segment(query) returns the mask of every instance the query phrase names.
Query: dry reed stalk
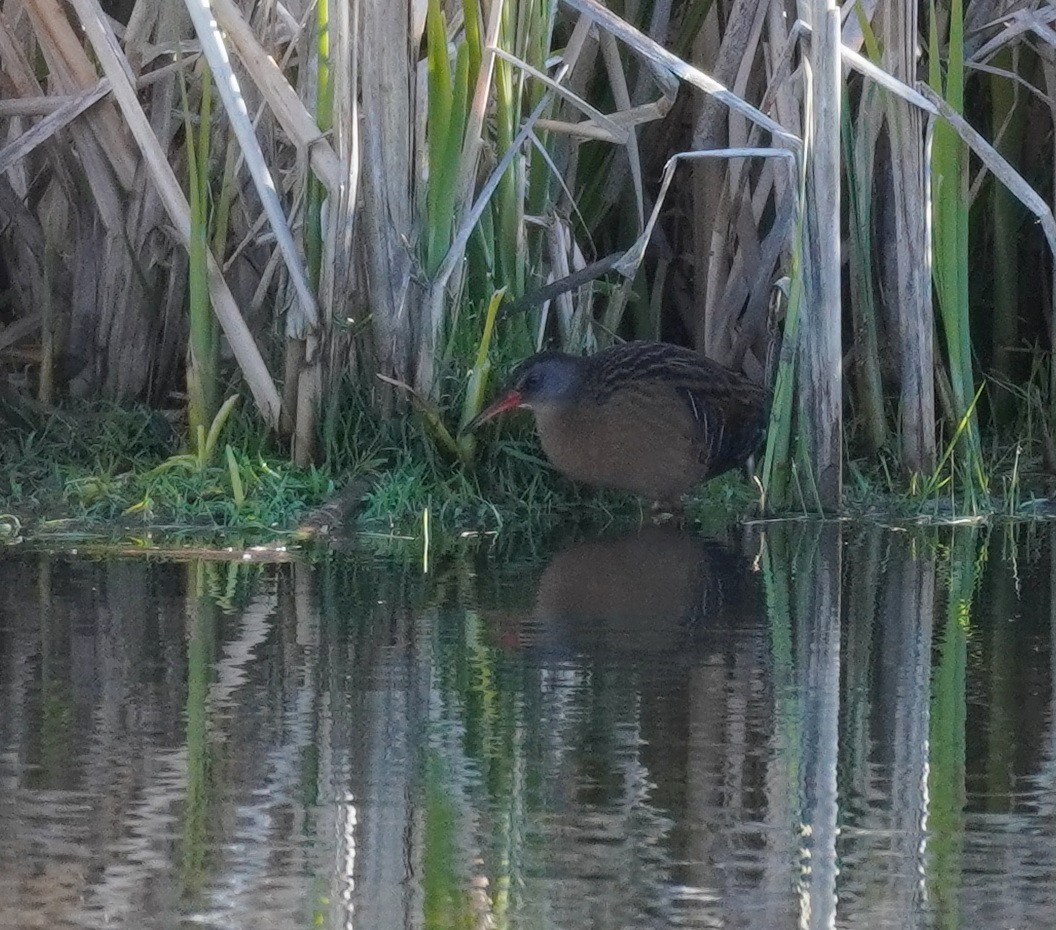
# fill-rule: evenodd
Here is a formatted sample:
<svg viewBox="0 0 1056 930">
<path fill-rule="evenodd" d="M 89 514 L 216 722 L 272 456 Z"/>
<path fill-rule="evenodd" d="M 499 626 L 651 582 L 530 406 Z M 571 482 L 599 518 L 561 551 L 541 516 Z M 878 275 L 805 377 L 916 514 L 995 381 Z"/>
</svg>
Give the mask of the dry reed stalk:
<svg viewBox="0 0 1056 930">
<path fill-rule="evenodd" d="M 95 138 L 83 136 L 87 127 L 78 124 L 70 130 L 89 145 L 86 159 L 71 159 L 67 148 L 51 139 L 42 151 L 43 157 L 29 166 L 43 195 L 36 209 L 44 221 L 48 239 L 45 255 L 51 267 L 36 290 L 33 306 L 55 306 L 54 320 L 42 337 L 41 387 L 45 387 L 60 341 L 54 337 L 69 330 L 67 357 L 87 363 L 70 384 L 71 390 L 100 390 L 113 396 L 131 396 L 140 393 L 152 375 L 151 349 L 158 344 L 155 326 L 142 315 L 144 288 L 151 278 L 178 282 L 180 274 L 161 274 L 168 257 L 156 264 L 148 253 L 159 240 L 156 235 L 144 241 L 135 224 L 141 192 L 139 188 L 101 203 L 84 197 L 74 176 L 84 173 L 94 191 L 114 192 L 113 176 L 98 156 Z M 24 94 L 39 86 L 22 50 L 33 51 L 33 33 L 24 30 L 15 41 L 6 17 L 0 24 L 0 55 L 7 78 Z M 111 231 L 100 244 L 94 224 L 100 206 Z M 149 299 L 156 318 L 166 316 L 167 302 Z M 61 23 L 49 23 L 53 31 L 68 36 Z M 51 61 L 61 61 L 60 51 L 52 49 Z M 131 197 L 132 204 L 121 204 L 122 197 Z M 51 303 L 51 293 L 64 295 Z M 117 227 L 119 214 L 125 229 Z"/>
<path fill-rule="evenodd" d="M 935 463 L 934 336 L 934 310 L 932 305 L 931 250 L 926 219 L 930 208 L 925 178 L 924 132 L 920 110 L 892 96 L 886 96 L 886 119 L 891 156 L 890 167 L 893 196 L 894 246 L 882 266 L 884 275 L 883 292 L 888 295 L 896 324 L 900 368 L 901 446 L 903 465 L 911 473 L 930 475 Z M 884 68 L 896 79 L 911 86 L 916 74 L 917 0 L 898 0 L 885 6 L 883 21 Z"/>
<path fill-rule="evenodd" d="M 245 166 L 253 180 L 286 265 L 288 274 L 297 298 L 296 304 L 287 311 L 287 330 L 302 340 L 313 334 L 318 325 L 318 312 L 315 297 L 309 285 L 303 259 L 297 249 L 270 170 L 253 127 L 239 82 L 231 66 L 225 43 L 207 0 L 185 0 L 211 70 L 216 76 L 216 86 L 226 111 L 232 129 L 240 144 Z"/>
<path fill-rule="evenodd" d="M 63 103 L 12 142 L 0 149 L 0 174 L 4 174 L 13 165 L 64 128 L 93 105 L 109 93 L 110 86 L 108 80 L 102 79 L 92 88 L 79 94 L 67 97 Z"/>
<path fill-rule="evenodd" d="M 840 218 L 840 125 L 842 77 L 839 12 L 833 0 L 813 0 L 810 7 L 813 32 L 809 57 L 812 74 L 810 98 L 811 116 L 804 232 L 806 239 L 804 269 L 806 296 L 802 308 L 799 353 L 799 418 L 802 459 L 812 478 L 810 493 L 816 497 L 818 505 L 827 510 L 838 508 L 842 501 L 842 392 Z"/>
<path fill-rule="evenodd" d="M 298 149 L 308 153 L 312 169 L 326 187 L 331 197 L 339 196 L 346 177 L 346 171 L 327 138 L 320 130 L 310 112 L 286 79 L 275 60 L 260 43 L 233 0 L 209 0 L 218 25 L 223 29 L 230 48 L 251 77 L 289 139 Z"/>
<path fill-rule="evenodd" d="M 67 95 L 56 95 L 54 96 L 42 96 L 11 99 L 0 99 L 0 118 L 5 119 L 21 116 L 46 116 L 76 100 L 77 96 Z"/>
<path fill-rule="evenodd" d="M 571 236 L 564 224 L 555 218 L 548 226 L 546 239 L 550 261 L 551 275 L 554 279 L 567 276 L 570 272 L 568 249 Z M 567 347 L 572 346 L 572 322 L 575 316 L 575 309 L 570 291 L 555 297 L 554 302 L 561 341 L 561 345 Z"/>
<path fill-rule="evenodd" d="M 841 40 L 843 47 L 859 52 L 864 42 L 864 32 L 861 24 L 873 22 L 874 14 L 885 5 L 881 0 L 853 0 L 853 3 L 845 4 L 843 12 L 844 20 L 841 35 Z"/>
<path fill-rule="evenodd" d="M 704 353 L 720 361 L 729 362 L 737 324 L 744 304 L 725 300 L 744 280 L 744 268 L 757 266 L 759 238 L 758 225 L 751 209 L 751 191 L 741 163 L 723 161 L 717 169 L 704 162 L 698 169 L 697 191 L 712 183 L 720 193 L 710 213 L 696 212 L 695 223 L 710 225 L 710 245 L 708 259 L 695 276 L 696 291 L 704 297 L 699 302 L 696 343 Z M 749 4 L 736 0 L 730 10 L 713 69 L 719 81 L 731 84 L 734 94 L 745 97 L 750 66 L 756 56 L 767 9 L 763 4 Z M 694 149 L 746 146 L 749 133 L 747 121 L 735 111 L 727 111 L 713 96 L 703 99 L 694 131 Z"/>
<path fill-rule="evenodd" d="M 628 42 L 655 67 L 660 67 L 704 90 L 710 95 L 708 109 L 723 101 L 753 125 L 763 126 L 779 139 L 790 139 L 792 148 L 799 149 L 797 140 L 744 99 L 744 86 L 747 82 L 744 60 L 752 57 L 746 46 L 759 41 L 767 9 L 756 4 L 734 4 L 740 14 L 729 18 L 745 24 L 743 30 L 730 29 L 727 33 L 725 59 L 729 66 L 727 80 L 742 78 L 741 85 L 728 90 L 722 83 L 683 62 L 607 11 L 602 11 L 590 0 L 569 3 L 575 8 L 587 11 L 608 31 Z M 755 267 L 752 258 L 759 245 L 756 226 L 769 194 L 769 167 L 763 167 L 765 181 L 746 198 L 737 200 L 735 228 L 749 240 L 741 260 L 741 267 Z M 726 226 L 721 220 L 702 227 L 698 222 L 697 229 L 708 228 L 708 246 L 697 250 L 710 257 L 715 274 L 706 277 L 698 271 L 697 281 L 721 294 L 725 291 L 728 278 L 725 268 L 734 260 L 726 257 L 725 241 L 719 243 L 717 230 Z M 753 300 L 753 307 L 766 306 L 769 290 L 769 280 Z M 709 354 L 723 356 L 723 350 L 705 337 Z M 725 190 L 721 184 L 706 184 L 704 191 Z M 743 355 L 745 348 L 743 339 L 737 338 L 737 350 Z M 726 118 L 721 109 L 714 110 L 719 120 Z M 632 266 L 626 259 L 622 264 L 625 271 Z M 704 267 L 704 261 L 697 258 L 698 270 Z M 729 202 L 721 192 L 719 204 Z M 697 302 L 710 307 L 714 303 L 706 300 Z M 754 323 L 760 315 L 757 310 L 752 314 Z M 704 333 L 702 327 L 698 332 L 698 341 Z M 753 284 L 761 279 L 762 275 L 754 277 Z M 700 176 L 703 169 L 697 169 L 696 174 Z"/>
<path fill-rule="evenodd" d="M 875 254 L 875 236 L 885 237 L 887 233 L 878 233 L 874 198 L 878 160 L 876 150 L 883 129 L 884 103 L 881 89 L 872 83 L 862 87 L 856 118 L 852 124 L 850 114 L 845 114 L 846 132 L 852 137 L 845 140 L 848 184 L 850 233 L 849 238 L 849 267 L 854 363 L 853 374 L 857 390 L 857 411 L 862 424 L 865 445 L 869 454 L 876 455 L 888 445 L 889 437 L 885 412 L 880 357 L 881 314 L 876 285 L 877 266 L 892 262 L 889 253 Z M 897 308 L 886 306 L 886 312 L 893 328 L 897 329 Z"/>
<path fill-rule="evenodd" d="M 74 122 L 69 128 L 76 144 L 86 180 L 91 190 L 93 202 L 108 230 L 119 230 L 122 209 L 118 192 L 118 183 L 101 150 L 99 143 L 89 127 L 80 122 Z M 35 73 L 26 56 L 24 44 L 14 32 L 6 17 L 0 13 L 0 58 L 3 62 L 5 72 L 14 79 L 21 93 L 26 94 L 27 87 L 36 87 L 38 94 L 42 89 L 38 83 Z M 72 85 L 68 76 L 64 81 L 61 77 L 63 91 L 69 93 L 78 93 L 98 82 L 98 76 L 93 69 L 91 81 L 86 78 L 84 85 Z M 61 61 L 61 54 L 51 42 L 48 35 L 39 38 L 48 62 Z"/>
<path fill-rule="evenodd" d="M 82 92 L 96 85 L 98 77 L 95 67 L 84 50 L 58 0 L 27 0 L 26 8 L 50 71 L 68 93 Z M 101 151 L 123 190 L 131 190 L 136 164 L 136 160 L 128 141 L 127 133 L 113 102 L 107 102 L 85 118 L 84 124 L 94 134 Z"/>
<path fill-rule="evenodd" d="M 618 127 L 619 133 L 601 126 L 591 118 L 575 121 L 571 121 L 548 118 L 540 118 L 535 125 L 542 131 L 553 131 L 578 139 L 619 144 L 627 142 L 625 131 L 663 118 L 670 109 L 671 100 L 668 96 L 657 101 L 613 113 L 606 114 L 607 119 Z"/>
<path fill-rule="evenodd" d="M 609 32 L 604 32 L 601 37 L 601 44 L 608 78 L 618 110 L 626 113 L 631 110 L 631 100 L 616 39 Z M 644 219 L 644 206 L 643 183 L 638 143 L 634 129 L 625 132 L 627 158 L 635 195 L 637 231 L 641 230 Z"/>
<path fill-rule="evenodd" d="M 411 208 L 414 202 L 413 172 L 415 92 L 414 67 L 407 50 L 417 47 L 410 34 L 410 5 L 408 0 L 397 0 L 397 10 L 373 2 L 363 5 L 359 40 L 362 120 L 370 130 L 364 137 L 362 189 L 363 203 L 361 222 L 366 294 L 371 307 L 378 371 L 401 382 L 409 381 L 412 355 L 418 340 L 416 324 L 420 319 L 419 289 L 413 279 L 416 235 Z M 382 388 L 382 410 L 392 411 L 392 391 Z"/>
<path fill-rule="evenodd" d="M 329 4 L 328 32 L 331 61 L 330 74 L 332 95 L 330 143 L 340 166 L 339 185 L 336 192 L 327 192 L 323 244 L 318 292 L 321 314 L 320 336 L 321 346 L 314 363 L 318 372 L 310 371 L 299 377 L 297 407 L 324 418 L 333 413 L 339 396 L 339 380 L 347 375 L 350 362 L 352 338 L 347 329 L 333 326 L 335 320 L 355 324 L 359 310 L 354 303 L 357 293 L 355 246 L 360 159 L 358 100 L 358 48 L 359 0 Z M 302 417 L 295 425 L 296 434 L 305 434 L 310 422 Z"/>
<path fill-rule="evenodd" d="M 619 144 L 624 145 L 628 144 L 628 132 L 609 116 L 596 108 L 588 101 L 563 85 L 560 80 L 553 79 L 518 57 L 500 48 L 490 49 L 498 58 L 515 66 L 520 72 L 537 80 L 574 107 L 580 110 L 587 117 L 607 130 L 609 137 Z"/>
<path fill-rule="evenodd" d="M 1013 9 L 987 24 L 993 26 L 1002 25 L 1002 30 L 986 42 L 983 29 L 966 39 L 966 57 L 977 63 L 988 61 L 999 49 L 1035 36 L 1045 45 L 1051 46 L 1056 45 L 1056 32 L 1051 28 L 1056 21 L 1056 8 L 1048 3 L 1036 3 L 1033 9 Z"/>
<path fill-rule="evenodd" d="M 12 323 L 0 330 L 0 351 L 4 350 L 33 334 L 43 325 L 44 319 L 42 314 L 34 314 L 22 318 Z"/>
<path fill-rule="evenodd" d="M 683 81 L 714 97 L 752 122 L 771 132 L 782 143 L 797 152 L 802 144 L 799 139 L 758 109 L 732 92 L 719 81 L 681 59 L 620 18 L 596 0 L 565 0 L 565 4 L 589 16 L 600 26 L 611 32 L 655 66 L 666 70 Z"/>
<path fill-rule="evenodd" d="M 138 313 L 149 318 L 153 309 L 160 321 L 151 350 L 151 393 L 158 397 L 180 378 L 183 362 L 189 268 L 187 258 L 169 235 L 159 236 L 159 230 L 168 230 L 169 218 L 157 188 L 152 183 L 138 184 L 130 199 L 127 224 L 129 238 L 137 243 L 141 266 L 151 278 L 150 305 L 137 307 Z M 180 69 L 169 70 L 166 77 L 158 76 L 159 68 L 150 74 L 151 82 L 135 81 L 145 110 L 150 116 L 152 130 L 165 152 L 176 152 L 184 128 L 178 86 L 184 71 Z M 173 38 L 180 44 L 193 33 L 184 5 L 160 0 L 137 0 L 136 9 L 151 23 L 159 40 Z M 137 48 L 134 44 L 130 51 L 132 56 L 150 58 L 153 47 Z M 130 36 L 126 28 L 124 41 L 139 42 L 135 32 Z M 202 57 L 196 54 L 193 61 L 200 66 Z"/>
<path fill-rule="evenodd" d="M 27 323 L 29 330 L 24 334 L 17 328 L 23 320 L 31 320 L 36 315 L 34 311 L 50 299 L 46 294 L 48 282 L 44 275 L 46 244 L 44 229 L 38 219 L 26 206 L 23 199 L 4 175 L 0 175 L 0 227 L 4 232 L 9 258 L 7 262 L 12 289 L 17 296 L 17 301 L 26 311 L 22 318 L 9 326 L 0 337 L 0 351 L 20 340 L 37 326 Z"/>
<path fill-rule="evenodd" d="M 665 166 L 659 191 L 652 211 L 640 236 L 613 266 L 626 277 L 631 278 L 644 257 L 646 248 L 658 219 L 665 198 L 672 183 L 675 170 L 680 162 L 711 159 L 782 159 L 786 161 L 790 172 L 794 172 L 796 167 L 796 154 L 786 149 L 776 148 L 746 148 L 738 149 L 728 148 L 678 153 L 670 158 Z"/>
<path fill-rule="evenodd" d="M 672 109 L 677 94 L 678 83 L 669 72 L 651 67 L 644 60 L 638 63 L 635 86 L 629 97 L 629 105 L 626 109 L 609 114 L 610 118 L 620 126 L 635 127 L 661 119 Z M 598 215 L 604 215 L 615 208 L 624 199 L 628 177 L 632 170 L 631 160 L 612 156 L 608 161 L 605 183 L 599 195 Z M 643 131 L 635 136 L 639 166 L 633 169 L 636 174 L 648 176 L 651 169 L 658 168 L 669 154 L 664 146 L 662 133 L 650 131 L 653 127 L 643 127 Z M 649 38 L 665 45 L 670 27 L 671 11 L 671 0 L 662 0 L 654 5 L 648 29 Z M 579 71 L 579 92 L 586 93 L 594 69 L 584 60 Z M 601 38 L 608 36 L 603 49 L 607 66 L 618 47 L 612 34 L 601 32 Z M 658 90 L 661 96 L 650 103 L 644 103 L 647 96 L 655 94 Z M 647 197 L 642 197 L 641 211 L 648 209 Z M 636 195 L 640 181 L 631 179 L 636 186 Z M 585 123 L 575 124 L 585 128 Z"/>
<path fill-rule="evenodd" d="M 720 304 L 722 294 L 731 285 L 731 268 L 739 253 L 751 264 L 751 253 L 758 245 L 757 235 L 749 231 L 749 225 L 740 223 L 746 207 L 740 182 L 740 165 L 722 162 L 718 168 L 705 163 L 697 167 L 697 190 L 711 183 L 720 192 L 717 204 L 704 202 L 704 210 L 697 213 L 697 222 L 710 229 L 708 259 L 695 276 L 696 291 L 703 297 L 698 306 L 697 345 L 705 354 L 720 361 L 728 361 L 731 344 L 729 325 L 739 314 L 740 307 L 733 308 L 733 320 Z M 722 34 L 711 70 L 717 80 L 732 87 L 733 93 L 743 96 L 746 89 L 744 65 L 755 58 L 766 5 L 735 0 L 725 17 Z M 735 111 L 730 113 L 715 96 L 702 98 L 694 130 L 693 148 L 698 150 L 746 144 L 747 138 Z M 741 241 L 737 235 L 738 227 L 749 234 Z M 717 7 L 710 17 L 717 28 Z"/>
<path fill-rule="evenodd" d="M 705 267 L 704 281 L 705 326 L 696 339 L 708 354 L 741 368 L 754 377 L 762 377 L 766 358 L 774 356 L 769 309 L 772 283 L 789 257 L 790 231 L 799 185 L 788 182 L 791 176 L 769 159 L 758 166 L 731 161 L 717 177 L 715 193 L 698 181 L 696 194 L 704 198 L 705 211 L 711 197 L 710 213 L 697 210 L 697 236 L 704 232 L 711 237 L 708 247 L 696 260 L 697 267 Z M 759 92 L 763 74 L 766 80 L 759 109 L 777 114 L 779 122 L 794 133 L 799 133 L 799 107 L 793 92 L 790 69 L 797 28 L 789 29 L 780 0 L 756 9 L 747 37 L 747 45 L 732 88 L 743 97 Z M 757 147 L 762 129 L 731 112 L 727 122 L 730 146 Z M 762 76 L 756 65 L 761 60 Z"/>
<path fill-rule="evenodd" d="M 102 12 L 96 0 L 71 0 L 90 43 L 105 73 L 111 82 L 115 99 L 121 108 L 126 124 L 141 149 L 147 169 L 157 187 L 166 209 L 185 247 L 190 244 L 190 211 L 186 198 L 139 102 L 137 93 L 128 75 L 128 63 L 108 33 Z M 209 252 L 209 287 L 214 309 L 263 418 L 270 428 L 277 429 L 281 404 L 273 381 L 214 256 Z"/>
<path fill-rule="evenodd" d="M 96 256 L 89 260 L 87 246 L 97 253 L 99 246 L 86 235 L 90 223 L 98 223 L 96 209 L 101 213 L 108 247 L 118 233 L 120 200 L 116 181 L 89 128 L 78 121 L 71 126 L 71 134 L 85 145 L 80 169 L 55 140 L 50 138 L 41 151 L 50 162 L 52 187 L 44 201 L 54 212 L 62 200 L 52 192 L 60 188 L 69 207 L 63 210 L 65 227 L 76 231 L 73 250 L 74 266 L 89 272 L 50 279 L 45 277 L 44 255 L 46 248 L 40 219 L 19 203 L 17 211 L 9 208 L 5 211 L 13 217 L 18 240 L 40 244 L 38 258 L 31 264 L 17 263 L 13 277 L 24 306 L 35 308 L 51 304 L 51 289 L 65 294 L 61 306 L 68 309 L 69 348 L 71 358 L 89 359 L 97 343 L 99 281 L 103 271 Z M 16 35 L 17 23 L 0 14 L 0 57 L 6 77 L 21 94 L 38 94 L 43 91 L 27 56 L 35 54 L 36 46 L 30 18 L 23 19 L 20 33 Z M 36 171 L 32 154 L 6 173 L 18 187 L 19 197 L 29 194 L 29 179 Z M 100 202 L 79 196 L 74 172 L 86 174 L 91 191 L 104 199 Z M 92 359 L 88 380 L 95 380 L 103 362 Z M 50 55 L 52 60 L 61 59 L 61 54 L 53 49 Z"/>
<path fill-rule="evenodd" d="M 358 90 L 359 78 L 358 70 L 359 48 L 356 40 L 359 26 L 360 0 L 351 0 L 351 3 L 335 3 L 330 22 L 330 40 L 334 62 L 348 64 L 332 68 L 334 89 L 332 145 L 341 167 L 341 180 L 336 197 L 332 192 L 327 202 L 329 227 L 325 236 L 320 287 L 320 301 L 324 311 L 324 329 L 333 319 L 350 320 L 349 295 L 354 292 L 356 271 L 353 247 L 357 225 L 357 201 L 361 168 Z M 335 396 L 338 377 L 343 376 L 349 339 L 339 337 L 331 326 L 327 331 L 329 364 L 324 368 L 326 395 Z"/>
</svg>

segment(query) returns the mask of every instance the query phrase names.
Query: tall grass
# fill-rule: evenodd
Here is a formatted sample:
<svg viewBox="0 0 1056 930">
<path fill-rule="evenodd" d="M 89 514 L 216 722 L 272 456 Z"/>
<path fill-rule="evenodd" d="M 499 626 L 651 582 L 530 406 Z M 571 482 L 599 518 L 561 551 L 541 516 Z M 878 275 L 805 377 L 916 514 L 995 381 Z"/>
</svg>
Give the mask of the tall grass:
<svg viewBox="0 0 1056 930">
<path fill-rule="evenodd" d="M 325 134 L 331 131 L 333 124 L 334 93 L 330 49 L 330 0 L 317 0 L 315 7 L 316 83 L 315 92 L 316 105 L 315 110 L 316 122 L 320 131 Z M 327 192 L 323 183 L 314 172 L 308 180 L 305 243 L 306 261 L 310 284 L 317 292 L 320 284 L 323 243 L 322 209 Z"/>
<path fill-rule="evenodd" d="M 191 111 L 186 82 L 181 82 L 185 130 L 190 141 L 187 147 L 189 199 L 191 211 L 191 236 L 188 260 L 189 329 L 186 374 L 188 402 L 188 432 L 197 452 L 201 453 L 199 437 L 204 437 L 216 413 L 218 389 L 218 330 L 209 295 L 207 258 L 208 254 L 211 180 L 210 175 L 212 92 L 212 78 L 206 65 L 201 83 L 201 94 L 196 127 Z"/>
<path fill-rule="evenodd" d="M 957 456 L 965 492 L 972 501 L 987 490 L 977 419 L 972 401 L 975 394 L 969 308 L 969 213 L 967 148 L 949 124 L 939 121 L 935 127 L 932 153 L 934 276 L 945 343 L 953 405 L 953 427 L 965 420 L 965 428 L 958 431 L 960 442 Z M 951 0 L 948 13 L 947 50 L 944 73 L 940 51 L 940 25 L 935 0 L 931 0 L 929 23 L 929 83 L 957 113 L 963 113 L 965 100 L 964 20 L 962 0 Z"/>
<path fill-rule="evenodd" d="M 791 495 L 796 466 L 791 454 L 793 443 L 798 340 L 801 308 L 805 295 L 805 288 L 802 274 L 803 250 L 802 216 L 799 218 L 794 236 L 786 315 L 775 382 L 762 469 L 762 481 L 765 495 L 764 508 L 773 511 L 782 510 L 792 502 Z M 800 198 L 804 196 L 806 181 L 805 169 L 800 171 Z M 798 504 L 805 508 L 806 501 L 800 493 Z"/>
<path fill-rule="evenodd" d="M 193 34 L 180 7 L 141 0 L 120 38 L 87 0 L 74 0 L 61 21 L 46 27 L 33 0 L 23 36 L 0 27 L 1 67 L 18 96 L 32 103 L 53 85 L 67 97 L 84 93 L 105 72 L 122 107 L 101 100 L 68 123 L 69 137 L 17 138 L 0 179 L 0 254 L 8 287 L 0 302 L 0 369 L 48 396 L 65 392 L 157 401 L 186 384 L 190 444 L 211 422 L 231 367 L 243 373 L 266 423 L 289 435 L 298 461 L 320 432 L 317 408 L 350 376 L 385 417 L 428 409 L 463 463 L 477 458 L 456 428 L 489 391 L 488 378 L 544 342 L 579 351 L 642 334 L 690 343 L 759 380 L 771 378 L 768 358 L 780 358 L 762 479 L 770 508 L 838 506 L 841 434 L 866 474 L 881 454 L 893 487 L 931 486 L 936 443 L 931 332 L 941 335 L 940 395 L 949 386 L 942 436 L 958 438 L 953 456 L 961 500 L 981 507 L 988 485 L 975 398 L 987 360 L 1009 388 L 996 403 L 1000 423 L 1042 423 L 1035 413 L 1054 399 L 1027 386 L 1053 331 L 1051 309 L 1030 307 L 1015 278 L 1048 278 L 1052 258 L 1022 244 L 1037 236 L 1005 194 L 994 193 L 994 211 L 972 211 L 968 148 L 947 119 L 934 119 L 930 200 L 923 195 L 925 138 L 914 92 L 918 44 L 927 49 L 929 84 L 957 114 L 989 113 L 997 148 L 1030 179 L 1050 171 L 1053 137 L 1025 146 L 1022 127 L 1053 124 L 1043 99 L 1011 88 L 1036 76 L 1023 65 L 1025 35 L 982 15 L 981 0 L 930 0 L 923 44 L 911 1 L 892 9 L 857 4 L 823 65 L 803 54 L 834 37 L 815 32 L 810 49 L 782 0 L 627 7 L 624 20 L 595 0 L 428 1 L 419 17 L 414 5 L 315 3 L 309 23 L 297 23 L 275 6 L 216 0 L 209 35 L 237 65 L 216 87 L 185 43 Z M 699 162 L 678 172 L 644 248 L 616 267 L 623 277 L 589 281 L 512 313 L 493 310 L 499 291 L 512 303 L 632 246 L 658 193 L 663 164 L 696 146 L 800 149 L 809 129 L 814 135 L 800 165 L 806 176 L 790 182 L 779 163 Z M 180 218 L 179 190 L 164 186 L 172 165 L 185 172 L 191 232 L 185 248 L 165 232 Z M 993 242 L 993 291 L 972 291 L 976 244 Z M 832 204 L 841 162 L 849 200 L 840 230 Z M 783 316 L 767 310 L 775 283 L 789 282 Z M 1052 21 L 1041 0 L 1029 0 L 1017 15 Z M 1045 434 L 1025 437 L 1023 462 L 1034 462 Z M 809 109 L 825 77 L 828 121 Z M 267 154 L 267 168 L 242 175 L 254 147 Z M 54 364 L 63 347 L 80 368 L 63 377 Z M 848 398 L 855 415 L 849 429 L 832 431 Z M 287 363 L 281 418 L 273 371 Z M 248 75 L 241 101 L 231 102 L 231 75 Z M 34 319 L 41 307 L 48 326 L 36 355 Z M 937 313 L 926 281 L 929 226 Z M 1037 344 L 1032 364 L 1013 364 L 1014 351 Z M 163 195 L 132 190 L 135 177 L 149 177 Z M 251 108 L 255 133 L 234 119 L 237 108 Z M 218 317 L 235 358 L 222 362 Z M 22 4 L 0 0 L 1 23 Z M 852 247 L 847 266 L 836 257 L 841 239 Z M 810 6 L 832 25 L 832 4 Z M 812 219 L 824 206 L 828 226 L 811 229 Z M 827 183 L 812 172 L 826 154 Z M 839 300 L 843 267 L 851 300 Z M 109 311 L 91 315 L 101 294 Z"/>
<path fill-rule="evenodd" d="M 425 272 L 431 276 L 436 274 L 450 246 L 455 206 L 457 177 L 466 126 L 472 42 L 469 38 L 459 42 L 453 72 L 449 61 L 446 23 L 439 0 L 429 0 L 426 19 L 428 78 L 428 105 L 427 128 L 428 164 L 423 251 Z M 475 8 L 462 11 L 468 16 L 476 14 Z M 480 47 L 474 50 L 479 61 Z"/>
</svg>

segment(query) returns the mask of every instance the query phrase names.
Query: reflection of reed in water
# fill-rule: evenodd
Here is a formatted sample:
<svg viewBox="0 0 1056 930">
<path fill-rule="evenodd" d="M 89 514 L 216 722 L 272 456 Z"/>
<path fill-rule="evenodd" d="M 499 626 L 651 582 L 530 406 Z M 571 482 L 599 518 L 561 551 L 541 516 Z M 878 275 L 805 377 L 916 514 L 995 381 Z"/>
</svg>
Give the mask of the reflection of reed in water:
<svg viewBox="0 0 1056 930">
<path fill-rule="evenodd" d="M 502 614 L 497 620 L 503 645 L 547 650 L 636 651 L 660 652 L 679 649 L 698 641 L 707 630 L 734 624 L 738 616 L 747 616 L 746 603 L 755 593 L 745 559 L 738 552 L 717 541 L 698 538 L 669 527 L 650 526 L 625 536 L 587 540 L 570 546 L 553 557 L 537 581 L 533 603 L 523 612 Z"/>
</svg>

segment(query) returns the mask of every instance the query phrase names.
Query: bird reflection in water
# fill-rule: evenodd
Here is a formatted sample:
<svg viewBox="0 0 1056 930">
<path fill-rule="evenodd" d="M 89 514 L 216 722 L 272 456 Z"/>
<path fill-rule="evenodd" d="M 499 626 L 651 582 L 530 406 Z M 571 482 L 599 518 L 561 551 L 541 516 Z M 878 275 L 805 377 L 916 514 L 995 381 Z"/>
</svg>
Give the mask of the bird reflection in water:
<svg viewBox="0 0 1056 930">
<path fill-rule="evenodd" d="M 546 653 L 580 652 L 643 653 L 675 652 L 700 644 L 709 633 L 731 629 L 741 618 L 758 616 L 758 589 L 749 562 L 736 547 L 714 540 L 696 537 L 670 525 L 650 525 L 623 536 L 585 540 L 569 546 L 551 558 L 535 585 L 533 602 L 522 611 L 490 612 L 500 644 L 512 648 L 527 648 Z"/>
</svg>

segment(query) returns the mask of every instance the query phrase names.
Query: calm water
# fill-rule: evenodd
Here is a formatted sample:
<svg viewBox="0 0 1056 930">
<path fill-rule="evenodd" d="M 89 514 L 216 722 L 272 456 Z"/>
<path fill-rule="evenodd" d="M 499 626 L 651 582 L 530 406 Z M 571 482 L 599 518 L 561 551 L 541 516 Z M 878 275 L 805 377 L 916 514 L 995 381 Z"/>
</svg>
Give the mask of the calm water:
<svg viewBox="0 0 1056 930">
<path fill-rule="evenodd" d="M 649 928 L 658 927 L 1039 928 L 1056 926 L 1056 720 L 1053 710 L 1056 560 L 1049 526 L 902 532 L 781 525 L 708 542 L 663 531 L 589 541 L 515 562 L 485 552 L 449 558 L 429 570 L 346 552 L 308 563 L 265 566 L 90 559 L 0 552 L 0 927 L 266 928 Z"/>
</svg>

